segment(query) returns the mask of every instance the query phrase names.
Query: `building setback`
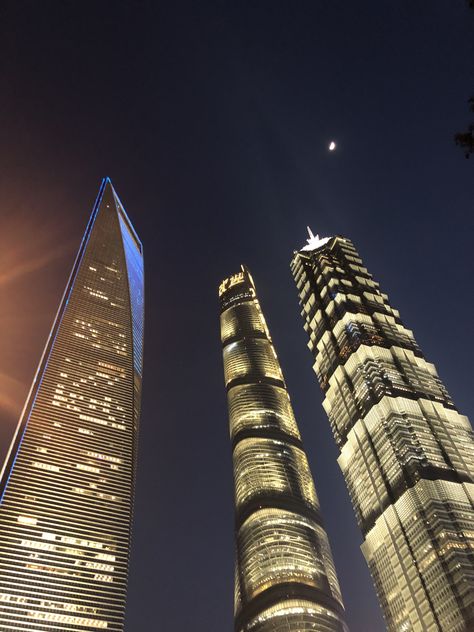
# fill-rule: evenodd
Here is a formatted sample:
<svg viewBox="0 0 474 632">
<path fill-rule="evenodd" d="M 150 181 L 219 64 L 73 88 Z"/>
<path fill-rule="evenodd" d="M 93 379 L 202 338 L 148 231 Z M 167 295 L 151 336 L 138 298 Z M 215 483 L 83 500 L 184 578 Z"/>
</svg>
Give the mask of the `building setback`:
<svg viewBox="0 0 474 632">
<path fill-rule="evenodd" d="M 347 632 L 340 591 L 328 540 L 323 524 L 314 485 L 282 373 L 249 271 L 243 267 L 241 271 L 224 280 L 219 289 L 221 312 L 221 334 L 233 456 L 236 516 L 235 528 L 236 544 L 235 617 L 235 632 L 301 632 L 305 630 L 319 632 Z"/>
<path fill-rule="evenodd" d="M 457 412 L 433 365 L 425 360 L 413 337 L 365 267 L 350 240 L 340 237 L 320 239 L 310 233 L 308 245 L 294 255 L 291 266 L 298 290 L 310 348 L 315 358 L 314 368 L 324 394 L 324 407 L 340 452 L 339 461 L 364 539 L 362 550 L 371 572 L 389 632 L 466 632 L 474 629 L 474 446 L 472 430 L 467 418 Z"/>
<path fill-rule="evenodd" d="M 1 475 L 0 528 L 0 631 L 26 630 L 106 630 L 113 632 L 123 631 L 140 405 L 143 345 L 143 263 L 142 246 L 110 182 L 107 178 L 102 185 Z"/>
</svg>

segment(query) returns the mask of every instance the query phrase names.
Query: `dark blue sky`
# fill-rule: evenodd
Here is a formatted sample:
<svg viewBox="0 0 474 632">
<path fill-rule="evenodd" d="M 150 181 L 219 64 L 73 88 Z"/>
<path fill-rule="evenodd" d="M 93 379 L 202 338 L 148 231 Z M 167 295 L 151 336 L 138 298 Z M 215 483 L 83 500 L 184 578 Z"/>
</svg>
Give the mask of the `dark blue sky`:
<svg viewBox="0 0 474 632">
<path fill-rule="evenodd" d="M 452 136 L 469 122 L 467 99 L 474 90 L 474 14 L 463 0 L 366 0 L 254 1 L 94 2 L 4 0 L 0 7 L 0 394 L 1 436 L 6 447 L 35 368 L 102 177 L 109 174 L 145 245 L 147 293 L 145 379 L 135 526 L 126 632 L 157 630 L 230 631 L 232 627 L 233 553 L 233 489 L 218 327 L 217 284 L 245 262 L 252 271 L 287 381 L 316 481 L 341 583 L 352 632 L 379 632 L 385 629 L 359 546 L 361 540 L 336 459 L 337 454 L 322 407 L 289 267 L 292 250 L 304 244 L 306 224 L 323 235 L 342 234 L 351 237 L 369 268 L 414 332 L 428 359 L 434 362 L 462 413 L 474 410 L 469 360 L 472 356 L 472 263 L 474 164 L 453 144 Z M 326 148 L 332 138 L 339 148 L 331 155 Z"/>
</svg>

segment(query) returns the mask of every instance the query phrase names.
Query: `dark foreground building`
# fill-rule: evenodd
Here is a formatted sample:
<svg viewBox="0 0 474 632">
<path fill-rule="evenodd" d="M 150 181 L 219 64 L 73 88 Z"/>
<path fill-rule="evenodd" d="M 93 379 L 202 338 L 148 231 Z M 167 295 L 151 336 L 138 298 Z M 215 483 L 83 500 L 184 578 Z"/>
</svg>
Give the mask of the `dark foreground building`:
<svg viewBox="0 0 474 632">
<path fill-rule="evenodd" d="M 143 260 L 141 244 L 109 180 L 104 180 L 2 472 L 0 514 L 0 631 L 98 630 L 123 631 L 141 391 L 143 340 Z"/>
<path fill-rule="evenodd" d="M 324 393 L 324 404 L 340 453 L 339 460 L 364 539 L 362 550 L 371 571 L 388 628 L 392 632 L 465 632 L 474 630 L 474 446 L 472 430 L 467 418 L 457 412 L 433 365 L 425 360 L 413 336 L 366 269 L 350 241 L 342 237 L 320 239 L 310 234 L 308 245 L 294 255 L 291 267 L 298 289 L 310 348 L 315 358 L 314 368 Z"/>
<path fill-rule="evenodd" d="M 322 523 L 318 500 L 284 380 L 256 293 L 254 284 L 247 268 L 224 280 L 220 286 L 221 332 L 233 454 L 236 514 L 235 632 L 347 632 L 341 597 L 327 536 Z"/>
</svg>

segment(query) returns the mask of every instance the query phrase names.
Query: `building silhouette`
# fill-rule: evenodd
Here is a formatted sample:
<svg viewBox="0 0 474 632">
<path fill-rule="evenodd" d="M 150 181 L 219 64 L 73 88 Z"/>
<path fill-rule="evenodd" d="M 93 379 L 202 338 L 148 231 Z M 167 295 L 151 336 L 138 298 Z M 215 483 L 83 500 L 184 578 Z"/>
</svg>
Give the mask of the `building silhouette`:
<svg viewBox="0 0 474 632">
<path fill-rule="evenodd" d="M 249 271 L 243 267 L 241 271 L 223 281 L 219 289 L 225 382 L 227 390 L 234 473 L 236 518 L 235 527 L 236 549 L 235 610 L 235 632 L 299 632 L 313 630 L 320 632 L 345 632 L 344 613 L 340 592 L 328 539 L 321 518 L 319 503 L 283 376 Z"/>
<path fill-rule="evenodd" d="M 467 418 L 457 411 L 433 365 L 425 360 L 413 336 L 366 269 L 350 240 L 340 237 L 321 239 L 310 232 L 309 244 L 294 254 L 291 267 L 298 289 L 310 347 L 315 359 L 314 368 L 324 394 L 324 407 L 340 452 L 339 461 L 364 539 L 362 550 L 371 572 L 387 625 L 390 632 L 474 631 L 474 447 L 472 430 Z"/>
<path fill-rule="evenodd" d="M 144 299 L 142 246 L 110 182 L 107 178 L 102 185 L 56 317 L 1 474 L 0 531 L 0 630 L 97 630 L 123 631 L 136 461 L 142 373 Z"/>
</svg>

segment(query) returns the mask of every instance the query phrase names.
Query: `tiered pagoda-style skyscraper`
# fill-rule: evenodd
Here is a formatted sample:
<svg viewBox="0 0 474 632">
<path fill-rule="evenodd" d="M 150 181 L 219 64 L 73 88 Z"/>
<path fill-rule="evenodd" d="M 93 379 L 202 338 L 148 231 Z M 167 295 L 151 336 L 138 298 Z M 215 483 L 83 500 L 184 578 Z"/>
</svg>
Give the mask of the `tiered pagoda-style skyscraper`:
<svg viewBox="0 0 474 632">
<path fill-rule="evenodd" d="M 219 290 L 221 310 L 221 333 L 233 455 L 236 513 L 235 631 L 240 632 L 346 632 L 342 601 L 327 536 L 322 523 L 320 509 L 312 478 L 280 366 L 256 295 L 254 283 L 247 269 L 243 270 L 223 281 Z"/>
<path fill-rule="evenodd" d="M 143 345 L 144 291 L 142 246 L 108 178 L 103 183 L 25 406 L 1 476 L 0 529 L 0 631 L 96 630 L 123 631 L 140 406 Z"/>
<path fill-rule="evenodd" d="M 298 289 L 310 348 L 315 357 L 314 369 L 324 392 L 324 405 L 340 452 L 339 463 L 344 475 L 364 539 L 362 550 L 371 571 L 388 628 L 392 632 L 465 632 L 474 630 L 474 446 L 472 430 L 468 420 L 456 410 L 433 365 L 425 360 L 413 337 L 365 267 L 350 240 L 342 237 L 320 239 L 310 234 L 308 245 L 294 255 L 291 266 Z"/>
</svg>

